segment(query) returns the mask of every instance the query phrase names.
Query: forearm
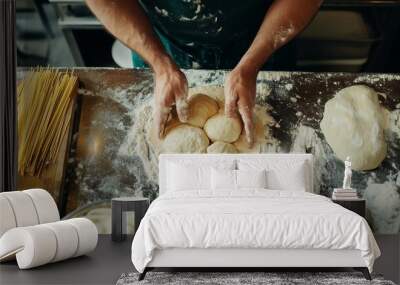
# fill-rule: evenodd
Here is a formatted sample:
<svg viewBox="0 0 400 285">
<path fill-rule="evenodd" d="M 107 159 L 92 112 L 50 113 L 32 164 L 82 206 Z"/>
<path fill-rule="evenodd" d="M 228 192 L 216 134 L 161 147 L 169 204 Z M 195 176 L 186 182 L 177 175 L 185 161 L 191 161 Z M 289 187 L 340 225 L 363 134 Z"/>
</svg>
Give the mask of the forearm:
<svg viewBox="0 0 400 285">
<path fill-rule="evenodd" d="M 164 49 L 161 43 L 153 30 L 150 22 L 137 0 L 86 0 L 87 4 L 96 16 L 111 33 L 122 42 L 141 56 L 152 68 L 156 73 L 167 67 L 176 67 L 171 59 Z"/>
<path fill-rule="evenodd" d="M 322 0 L 275 0 L 266 14 L 262 24 L 252 44 L 239 63 L 238 66 L 248 69 L 253 72 L 257 72 L 271 55 L 275 51 L 288 42 L 304 29 L 318 10 Z"/>
</svg>

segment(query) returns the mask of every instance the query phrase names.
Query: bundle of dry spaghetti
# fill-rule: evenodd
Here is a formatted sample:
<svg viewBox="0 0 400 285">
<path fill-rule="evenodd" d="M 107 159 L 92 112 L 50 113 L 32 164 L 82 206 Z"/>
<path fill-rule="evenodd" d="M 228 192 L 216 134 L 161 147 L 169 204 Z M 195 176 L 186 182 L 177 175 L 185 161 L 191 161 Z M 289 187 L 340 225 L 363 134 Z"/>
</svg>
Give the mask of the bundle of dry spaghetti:
<svg viewBox="0 0 400 285">
<path fill-rule="evenodd" d="M 60 71 L 51 69 L 38 69 L 30 72 L 18 86 L 17 92 L 18 96 L 17 100 L 18 108 L 18 140 L 19 144 L 18 155 L 18 170 L 20 175 L 28 174 L 34 176 L 40 176 L 47 165 L 55 161 L 63 141 L 67 136 L 68 129 L 71 119 L 70 111 L 72 107 L 76 93 L 78 78 L 71 72 Z"/>
</svg>

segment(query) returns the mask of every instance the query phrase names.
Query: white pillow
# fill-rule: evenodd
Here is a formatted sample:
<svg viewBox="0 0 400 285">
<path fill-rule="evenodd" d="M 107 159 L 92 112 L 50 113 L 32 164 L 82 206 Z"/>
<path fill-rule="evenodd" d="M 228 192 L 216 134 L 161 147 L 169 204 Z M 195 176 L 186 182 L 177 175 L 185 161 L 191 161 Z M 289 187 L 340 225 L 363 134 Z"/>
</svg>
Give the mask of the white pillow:
<svg viewBox="0 0 400 285">
<path fill-rule="evenodd" d="M 308 165 L 305 161 L 287 160 L 289 159 L 281 160 L 273 160 L 251 159 L 238 159 L 238 166 L 239 170 L 255 170 L 266 169 L 266 174 L 267 188 L 274 190 L 306 191 L 309 187 L 308 186 L 310 182 L 308 180 Z"/>
<path fill-rule="evenodd" d="M 173 162 L 168 162 L 166 166 L 167 166 L 167 191 L 174 191 L 197 190 L 211 190 L 211 168 L 222 169 L 235 169 L 235 161 L 225 161 L 221 160 L 213 161 L 208 161 L 204 160 L 202 164 L 200 161 L 196 161 L 192 160 L 192 162 L 182 160 L 177 163 Z"/>
<path fill-rule="evenodd" d="M 211 186 L 212 190 L 235 190 L 236 188 L 236 172 L 235 170 L 223 169 L 219 169 L 211 168 Z"/>
<path fill-rule="evenodd" d="M 256 170 L 252 171 L 244 170 L 235 170 L 236 174 L 236 178 L 237 188 L 267 188 L 267 177 L 266 175 L 267 173 L 265 169 L 261 170 Z"/>
<path fill-rule="evenodd" d="M 212 190 L 238 190 L 242 188 L 266 188 L 266 170 L 252 171 L 240 170 L 218 169 L 212 168 L 211 173 L 211 185 Z"/>
<path fill-rule="evenodd" d="M 275 190 L 281 190 L 302 191 L 306 192 L 307 186 L 307 182 L 305 172 L 305 164 L 304 163 L 300 164 L 297 164 L 292 167 L 285 170 L 279 169 L 280 168 L 275 169 L 271 169 L 267 171 L 268 188 Z"/>
<path fill-rule="evenodd" d="M 172 163 L 168 163 L 168 176 L 167 180 L 168 184 L 168 191 L 181 191 L 197 189 L 210 189 L 210 167 L 205 167 L 189 166 L 178 164 Z"/>
</svg>

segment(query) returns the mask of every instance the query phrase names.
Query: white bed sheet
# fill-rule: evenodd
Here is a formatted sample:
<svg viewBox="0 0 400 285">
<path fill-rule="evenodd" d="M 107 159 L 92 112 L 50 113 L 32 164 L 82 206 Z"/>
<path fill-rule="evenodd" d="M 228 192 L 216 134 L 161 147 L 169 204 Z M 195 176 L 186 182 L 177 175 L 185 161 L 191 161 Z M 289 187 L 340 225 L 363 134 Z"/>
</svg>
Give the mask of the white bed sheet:
<svg viewBox="0 0 400 285">
<path fill-rule="evenodd" d="M 152 203 L 140 225 L 132 243 L 132 261 L 136 269 L 141 273 L 152 259 L 155 249 L 178 248 L 237 248 L 308 249 L 356 249 L 360 251 L 367 267 L 372 271 L 374 260 L 380 255 L 380 251 L 372 234 L 370 227 L 364 218 L 332 202 L 326 197 L 306 192 L 257 189 L 249 189 L 237 191 L 222 191 L 211 193 L 204 191 L 194 191 L 174 192 L 163 194 Z"/>
</svg>

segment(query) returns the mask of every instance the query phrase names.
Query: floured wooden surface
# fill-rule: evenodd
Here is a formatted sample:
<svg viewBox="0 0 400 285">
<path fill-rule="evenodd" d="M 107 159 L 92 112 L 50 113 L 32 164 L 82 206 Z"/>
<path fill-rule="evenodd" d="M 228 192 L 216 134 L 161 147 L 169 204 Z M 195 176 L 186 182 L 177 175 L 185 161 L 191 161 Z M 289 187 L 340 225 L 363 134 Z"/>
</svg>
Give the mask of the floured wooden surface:
<svg viewBox="0 0 400 285">
<path fill-rule="evenodd" d="M 353 187 L 357 189 L 360 195 L 367 199 L 368 219 L 375 230 L 381 233 L 400 232 L 400 75 L 379 75 L 328 73 L 321 74 L 311 73 L 260 72 L 257 82 L 257 104 L 262 107 L 268 107 L 268 113 L 277 123 L 271 127 L 271 142 L 264 145 L 260 152 L 309 152 L 315 154 L 315 171 L 314 188 L 323 195 L 330 196 L 332 189 L 341 185 L 344 167 L 343 162 L 337 159 L 321 133 L 319 125 L 323 115 L 324 105 L 339 89 L 356 84 L 365 84 L 380 93 L 381 105 L 389 111 L 388 126 L 385 136 L 388 146 L 388 155 L 377 169 L 369 171 L 353 171 Z M 146 70 L 106 69 L 77 69 L 81 84 L 81 116 L 79 128 L 75 133 L 76 146 L 72 151 L 73 157 L 69 162 L 67 178 L 68 208 L 72 209 L 80 205 L 117 196 L 140 195 L 154 198 L 157 194 L 157 165 L 148 162 L 157 160 L 157 153 L 152 150 L 150 138 L 146 131 L 151 119 L 151 106 L 153 82 L 152 74 Z M 186 73 L 190 87 L 223 85 L 226 71 L 205 71 L 187 70 Z"/>
</svg>

